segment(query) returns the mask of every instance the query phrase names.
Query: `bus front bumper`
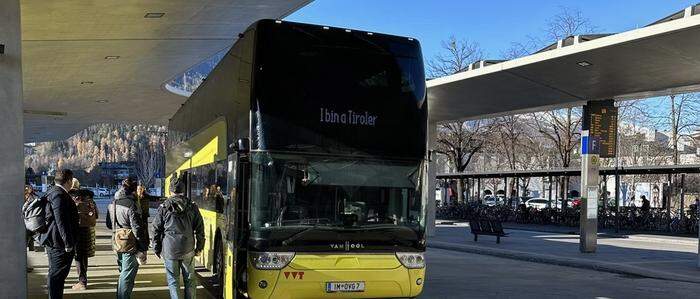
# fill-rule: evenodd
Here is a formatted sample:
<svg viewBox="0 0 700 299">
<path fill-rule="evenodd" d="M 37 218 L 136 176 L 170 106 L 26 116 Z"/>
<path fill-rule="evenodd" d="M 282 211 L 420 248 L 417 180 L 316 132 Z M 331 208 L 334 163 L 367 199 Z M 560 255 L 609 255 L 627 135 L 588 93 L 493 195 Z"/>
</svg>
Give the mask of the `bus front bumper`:
<svg viewBox="0 0 700 299">
<path fill-rule="evenodd" d="M 272 298 L 278 299 L 331 298 L 390 298 L 413 297 L 417 296 L 421 293 L 425 279 L 425 268 L 419 269 L 409 269 L 400 264 L 394 255 L 341 256 L 337 255 L 302 255 L 298 254 L 288 266 L 281 270 L 258 270 L 249 265 L 248 286 L 248 292 L 251 298 L 255 299 Z M 360 291 L 328 291 L 328 283 L 345 283 L 362 283 L 364 289 Z"/>
</svg>

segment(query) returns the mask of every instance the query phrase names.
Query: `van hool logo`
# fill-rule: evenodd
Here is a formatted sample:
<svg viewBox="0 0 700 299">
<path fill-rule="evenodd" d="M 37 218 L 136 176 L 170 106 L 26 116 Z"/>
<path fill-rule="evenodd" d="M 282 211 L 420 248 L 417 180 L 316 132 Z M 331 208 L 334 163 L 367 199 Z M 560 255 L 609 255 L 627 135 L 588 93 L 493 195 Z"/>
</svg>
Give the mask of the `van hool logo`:
<svg viewBox="0 0 700 299">
<path fill-rule="evenodd" d="M 332 249 L 349 251 L 355 249 L 364 249 L 365 245 L 361 243 L 352 243 L 348 241 L 345 241 L 345 243 L 335 243 L 329 244 L 329 245 Z"/>
<path fill-rule="evenodd" d="M 359 111 L 348 110 L 344 112 L 335 112 L 334 110 L 325 108 L 320 108 L 320 122 L 323 123 L 340 124 L 358 126 L 369 126 L 374 127 L 376 124 L 378 116 L 374 115 L 367 111 L 357 112 Z"/>
</svg>

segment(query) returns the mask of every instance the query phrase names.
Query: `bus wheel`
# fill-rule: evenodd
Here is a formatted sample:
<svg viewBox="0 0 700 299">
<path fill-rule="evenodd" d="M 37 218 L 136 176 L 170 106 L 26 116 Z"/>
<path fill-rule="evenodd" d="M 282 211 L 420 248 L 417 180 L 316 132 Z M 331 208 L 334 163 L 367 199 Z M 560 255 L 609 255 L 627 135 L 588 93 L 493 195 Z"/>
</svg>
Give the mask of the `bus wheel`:
<svg viewBox="0 0 700 299">
<path fill-rule="evenodd" d="M 213 266 L 214 273 L 218 286 L 217 291 L 218 289 L 218 297 L 221 297 L 223 295 L 223 291 L 224 285 L 223 285 L 225 274 L 224 272 L 225 268 L 225 263 L 223 253 L 223 247 L 220 239 L 218 237 L 215 245 L 214 260 L 214 268 Z"/>
</svg>

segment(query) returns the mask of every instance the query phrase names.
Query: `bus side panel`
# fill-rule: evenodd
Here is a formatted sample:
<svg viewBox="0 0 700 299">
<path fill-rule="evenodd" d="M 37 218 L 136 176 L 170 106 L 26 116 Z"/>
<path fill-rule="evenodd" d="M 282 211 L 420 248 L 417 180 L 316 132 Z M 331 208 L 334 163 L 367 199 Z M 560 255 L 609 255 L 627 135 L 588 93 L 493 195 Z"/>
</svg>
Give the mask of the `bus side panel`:
<svg viewBox="0 0 700 299">
<path fill-rule="evenodd" d="M 213 266 L 215 242 L 215 233 L 217 229 L 219 214 L 214 211 L 212 211 L 200 208 L 199 210 L 202 217 L 204 226 L 205 234 L 205 245 L 203 249 L 203 254 L 196 258 L 199 263 L 204 266 L 211 271 L 213 270 Z"/>
</svg>

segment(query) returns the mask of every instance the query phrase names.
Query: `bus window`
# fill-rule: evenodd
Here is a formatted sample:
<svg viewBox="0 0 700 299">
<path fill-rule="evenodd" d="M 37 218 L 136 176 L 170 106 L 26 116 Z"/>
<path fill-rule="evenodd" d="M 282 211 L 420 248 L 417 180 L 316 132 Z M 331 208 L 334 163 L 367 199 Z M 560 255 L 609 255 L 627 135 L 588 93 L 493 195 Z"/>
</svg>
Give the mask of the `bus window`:
<svg viewBox="0 0 700 299">
<path fill-rule="evenodd" d="M 226 167 L 227 161 L 224 160 L 216 162 L 215 167 L 215 176 L 213 184 L 214 184 L 216 190 L 215 194 L 215 199 L 216 209 L 217 213 L 223 213 L 226 200 L 228 196 L 227 185 L 227 171 Z"/>
<path fill-rule="evenodd" d="M 226 215 L 227 225 L 228 231 L 227 230 L 228 240 L 234 240 L 235 224 L 235 205 L 237 198 L 236 182 L 237 164 L 236 162 L 237 156 L 236 154 L 231 154 L 228 158 L 227 164 L 225 169 L 227 174 L 226 181 L 226 185 L 228 189 L 227 196 L 228 200 L 226 202 Z"/>
</svg>

